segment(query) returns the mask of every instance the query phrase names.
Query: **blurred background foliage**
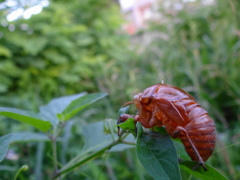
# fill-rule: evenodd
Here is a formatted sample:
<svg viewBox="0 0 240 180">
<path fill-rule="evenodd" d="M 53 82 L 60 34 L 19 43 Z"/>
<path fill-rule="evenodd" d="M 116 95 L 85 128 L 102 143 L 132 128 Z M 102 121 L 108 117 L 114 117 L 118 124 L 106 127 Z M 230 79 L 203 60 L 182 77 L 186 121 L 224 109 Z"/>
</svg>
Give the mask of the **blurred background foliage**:
<svg viewBox="0 0 240 180">
<path fill-rule="evenodd" d="M 44 7 L 43 11 L 27 20 L 21 18 L 15 21 L 9 22 L 5 18 L 11 8 L 6 7 L 0 11 L 0 106 L 19 107 L 34 110 L 40 105 L 47 103 L 53 97 L 77 93 L 84 91 L 91 92 L 105 91 L 109 93 L 109 98 L 99 105 L 96 113 L 88 112 L 82 113 L 85 118 L 91 113 L 91 121 L 102 120 L 106 118 L 117 118 L 116 112 L 123 103 L 131 100 L 134 95 L 149 86 L 163 81 L 168 84 L 174 85 L 184 89 L 194 96 L 203 107 L 208 110 L 216 123 L 218 132 L 218 141 L 216 151 L 208 162 L 231 179 L 240 179 L 239 137 L 240 117 L 240 82 L 239 78 L 240 58 L 240 4 L 238 0 L 216 0 L 211 6 L 202 6 L 200 2 L 190 7 L 181 1 L 176 1 L 172 3 L 181 2 L 185 8 L 181 10 L 166 9 L 160 7 L 159 11 L 163 16 L 165 21 L 157 21 L 149 22 L 148 27 L 131 36 L 127 35 L 121 30 L 121 26 L 124 22 L 117 3 L 111 0 L 103 0 L 99 1 L 91 0 L 74 0 L 70 2 L 62 0 L 50 1 L 49 6 Z M 86 177 L 95 178 L 100 174 L 102 179 L 150 179 L 143 170 L 136 158 L 134 150 L 129 150 L 116 157 L 111 152 L 106 160 L 100 158 L 82 169 L 82 173 L 71 174 L 69 178 Z M 25 159 L 19 160 L 25 162 L 35 158 L 35 150 L 42 147 L 29 144 L 21 147 L 26 152 L 20 155 Z M 25 129 L 27 127 L 15 128 L 12 121 L 0 125 L 1 135 L 13 131 Z M 78 143 L 79 132 L 73 128 L 71 141 Z M 43 169 L 44 174 L 48 174 L 49 163 Z M 11 165 L 18 166 L 22 163 L 10 161 Z"/>
<path fill-rule="evenodd" d="M 0 40 L 1 72 L 1 79 L 0 92 L 4 98 L 1 98 L 1 105 L 17 106 L 22 105 L 23 101 L 35 102 L 35 105 L 49 100 L 53 97 L 85 91 L 92 92 L 99 91 L 99 87 L 101 83 L 98 77 L 104 70 L 107 64 L 114 60 L 119 61 L 125 61 L 129 59 L 126 37 L 117 31 L 123 21 L 119 13 L 119 9 L 116 4 L 110 1 L 106 0 L 99 2 L 89 0 L 85 0 L 80 2 L 75 0 L 70 3 L 63 1 L 53 1 L 48 7 L 44 8 L 43 12 L 32 17 L 28 20 L 20 19 L 16 21 L 10 22 L 2 20 L 1 32 L 2 36 Z"/>
</svg>

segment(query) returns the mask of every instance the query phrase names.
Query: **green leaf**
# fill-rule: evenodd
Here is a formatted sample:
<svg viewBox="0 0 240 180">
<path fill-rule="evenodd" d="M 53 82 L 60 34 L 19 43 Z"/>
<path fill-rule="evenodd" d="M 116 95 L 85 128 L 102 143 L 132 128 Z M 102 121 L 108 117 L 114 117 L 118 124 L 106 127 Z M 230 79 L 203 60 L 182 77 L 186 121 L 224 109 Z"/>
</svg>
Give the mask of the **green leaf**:
<svg viewBox="0 0 240 180">
<path fill-rule="evenodd" d="M 180 171 L 179 171 L 177 154 L 173 144 L 169 136 L 170 135 L 162 135 L 159 133 L 152 131 L 148 133 L 144 132 L 143 131 L 140 123 L 137 123 L 138 134 L 137 141 L 137 155 L 140 161 L 146 170 L 149 174 L 151 176 L 156 180 L 181 180 Z"/>
<path fill-rule="evenodd" d="M 8 150 L 9 144 L 15 143 L 18 142 L 26 142 L 35 141 L 33 142 L 40 141 L 49 141 L 49 139 L 45 134 L 30 132 L 18 132 L 16 133 L 12 133 L 5 135 L 1 137 L 0 138 L 0 163 L 3 160 Z"/>
<path fill-rule="evenodd" d="M 100 149 L 113 142 L 113 141 L 118 139 L 118 138 L 117 134 L 108 134 L 104 133 L 104 125 L 105 125 L 104 121 L 100 121 L 100 122 L 88 124 L 89 125 L 84 125 L 82 128 L 82 133 L 85 143 L 83 148 L 82 151 L 88 151 L 88 152 L 92 151 L 96 151 Z M 129 145 L 119 144 L 118 145 L 111 148 L 111 151 L 120 151 L 131 147 L 133 147 Z M 130 136 L 128 136 L 125 140 L 129 142 L 134 142 L 134 138 Z"/>
<path fill-rule="evenodd" d="M 43 37 L 32 36 L 20 35 L 17 33 L 10 36 L 9 35 L 9 40 L 16 45 L 21 47 L 27 54 L 35 56 L 42 51 L 47 44 L 48 43 L 48 39 L 46 37 L 42 36 Z"/>
<path fill-rule="evenodd" d="M 205 164 L 207 168 L 207 171 L 204 171 L 202 167 L 196 168 L 198 169 L 194 170 L 191 169 L 197 165 L 196 162 L 190 161 L 184 161 L 180 163 L 180 168 L 185 171 L 194 176 L 203 180 L 228 180 L 228 179 L 215 169 L 209 165 Z"/>
<path fill-rule="evenodd" d="M 45 132 L 51 128 L 51 123 L 49 121 L 45 120 L 44 120 L 36 113 L 30 111 L 20 110 L 22 109 L 10 108 L 0 108 L 0 115 L 2 115 L 19 121 L 33 126 L 44 132 Z"/>
<path fill-rule="evenodd" d="M 155 126 L 154 128 L 153 126 L 153 130 L 156 132 L 159 132 L 161 134 L 168 134 L 165 127 L 159 127 Z"/>
<path fill-rule="evenodd" d="M 105 134 L 104 131 L 104 122 L 96 122 L 98 123 L 93 123 L 86 125 L 85 124 L 82 128 L 82 133 L 84 140 L 84 147 L 82 148 L 82 152 L 86 151 L 89 152 L 94 151 L 92 152 L 97 151 L 102 148 L 106 146 L 111 143 L 118 138 L 116 133 L 112 136 L 109 134 Z"/>
<path fill-rule="evenodd" d="M 8 135 L 5 135 L 1 137 L 0 138 L 0 162 L 3 160 L 6 154 L 11 140 L 11 136 L 13 135 L 10 134 L 6 134 Z"/>
<path fill-rule="evenodd" d="M 17 171 L 16 167 L 4 165 L 1 165 L 0 167 L 0 171 Z"/>
<path fill-rule="evenodd" d="M 122 129 L 130 131 L 136 138 L 136 124 L 133 118 L 128 118 L 126 121 L 117 125 L 119 127 Z"/>
<path fill-rule="evenodd" d="M 108 95 L 106 94 L 108 93 L 94 93 L 92 94 L 88 94 L 80 97 L 70 103 L 62 113 L 62 118 L 63 120 L 67 120 L 69 119 L 81 110 L 93 103 L 102 98 Z"/>
<path fill-rule="evenodd" d="M 39 115 L 45 119 L 47 119 L 51 122 L 53 126 L 56 126 L 58 124 L 59 120 L 58 118 L 61 118 L 61 114 L 64 109 L 68 106 L 69 106 L 70 103 L 76 99 L 81 97 L 85 95 L 86 94 L 85 92 L 77 94 L 68 96 L 67 96 L 56 98 L 51 101 L 46 105 L 40 107 L 40 111 Z M 56 116 L 58 115 L 59 117 Z"/>
<path fill-rule="evenodd" d="M 23 142 L 29 142 L 44 141 L 48 141 L 50 140 L 47 135 L 42 133 L 28 132 L 18 132 L 14 133 L 11 133 L 12 135 L 10 143 Z"/>
<path fill-rule="evenodd" d="M 130 106 L 126 106 L 121 108 L 120 108 L 118 112 L 118 116 L 119 116 L 123 114 L 128 113 L 129 109 Z"/>
<path fill-rule="evenodd" d="M 129 131 L 136 137 L 136 124 L 133 118 L 129 118 L 124 122 L 117 125 L 117 126 L 124 130 L 128 130 Z M 118 112 L 118 116 L 122 115 L 123 114 L 128 113 L 129 107 L 131 106 L 126 106 L 121 108 L 120 108 Z"/>
</svg>

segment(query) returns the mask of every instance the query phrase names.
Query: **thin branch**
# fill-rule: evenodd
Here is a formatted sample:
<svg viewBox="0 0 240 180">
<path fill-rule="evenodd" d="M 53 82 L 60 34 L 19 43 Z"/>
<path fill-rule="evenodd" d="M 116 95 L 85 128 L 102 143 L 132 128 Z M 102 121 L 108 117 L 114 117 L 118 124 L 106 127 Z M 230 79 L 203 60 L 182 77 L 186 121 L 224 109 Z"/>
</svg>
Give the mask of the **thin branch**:
<svg viewBox="0 0 240 180">
<path fill-rule="evenodd" d="M 80 166 L 88 162 L 89 161 L 94 159 L 98 157 L 104 153 L 105 151 L 110 149 L 114 146 L 118 144 L 122 144 L 120 143 L 126 144 L 124 143 L 130 144 L 130 142 L 127 142 L 123 140 L 130 134 L 128 133 L 126 134 L 122 134 L 120 135 L 118 140 L 114 141 L 108 145 L 104 147 L 98 151 L 88 155 L 89 156 L 84 156 L 81 161 L 71 165 L 69 167 L 65 167 L 65 170 L 64 167 L 59 171 L 56 173 L 54 178 L 56 178 L 63 174 L 68 172 L 74 169 L 75 168 Z M 132 142 L 131 145 L 133 145 Z"/>
<path fill-rule="evenodd" d="M 136 145 L 136 143 L 134 143 L 126 141 L 122 140 L 124 141 L 121 141 L 121 144 L 132 145 Z"/>
</svg>

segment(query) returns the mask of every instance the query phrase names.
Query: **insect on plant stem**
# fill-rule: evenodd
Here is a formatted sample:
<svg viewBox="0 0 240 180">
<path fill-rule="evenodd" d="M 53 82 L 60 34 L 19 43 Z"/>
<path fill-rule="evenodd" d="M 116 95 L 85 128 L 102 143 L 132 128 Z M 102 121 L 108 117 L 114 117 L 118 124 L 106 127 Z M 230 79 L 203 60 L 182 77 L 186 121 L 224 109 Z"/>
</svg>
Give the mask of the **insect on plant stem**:
<svg viewBox="0 0 240 180">
<path fill-rule="evenodd" d="M 156 84 L 146 89 L 142 92 L 134 96 L 134 100 L 123 104 L 126 105 L 134 103 L 139 111 L 137 115 L 122 114 L 118 119 L 118 123 L 121 123 L 125 121 L 129 118 L 133 118 L 136 122 L 138 121 L 146 128 L 158 127 L 165 126 L 167 132 L 170 136 L 174 138 L 178 138 L 182 141 L 186 151 L 193 161 L 197 161 L 198 165 L 194 168 L 196 168 L 201 165 L 206 172 L 207 170 L 204 163 L 212 154 L 216 141 L 216 131 L 214 121 L 211 119 L 206 110 L 203 109 L 195 100 L 192 96 L 183 90 L 177 87 L 165 84 L 163 82 L 159 84 Z"/>
</svg>

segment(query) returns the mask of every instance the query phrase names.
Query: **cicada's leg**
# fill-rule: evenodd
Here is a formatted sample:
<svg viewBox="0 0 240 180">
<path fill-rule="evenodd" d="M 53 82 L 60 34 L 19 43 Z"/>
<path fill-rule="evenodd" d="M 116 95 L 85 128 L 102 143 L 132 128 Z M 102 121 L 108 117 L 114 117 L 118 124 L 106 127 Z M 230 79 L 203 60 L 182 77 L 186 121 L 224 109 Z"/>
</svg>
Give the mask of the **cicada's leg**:
<svg viewBox="0 0 240 180">
<path fill-rule="evenodd" d="M 205 165 L 203 160 L 194 144 L 189 136 L 187 131 L 182 127 L 181 126 L 177 126 L 172 135 L 170 135 L 174 138 L 180 137 L 179 138 L 184 142 L 182 143 L 187 142 L 189 144 L 194 153 L 198 160 L 198 164 L 197 166 L 193 168 L 195 170 L 197 167 L 202 166 L 205 171 L 207 171 L 207 169 Z M 187 151 L 191 158 L 192 155 Z M 182 134 L 185 138 L 181 138 L 182 136 Z M 181 136 L 179 136 L 180 134 Z"/>
</svg>

